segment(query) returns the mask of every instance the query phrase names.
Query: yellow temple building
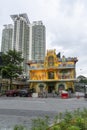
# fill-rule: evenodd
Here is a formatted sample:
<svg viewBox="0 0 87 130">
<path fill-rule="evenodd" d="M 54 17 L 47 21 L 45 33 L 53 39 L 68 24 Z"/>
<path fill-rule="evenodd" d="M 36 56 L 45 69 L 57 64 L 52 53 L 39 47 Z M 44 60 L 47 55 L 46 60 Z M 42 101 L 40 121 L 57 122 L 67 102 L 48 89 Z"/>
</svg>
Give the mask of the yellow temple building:
<svg viewBox="0 0 87 130">
<path fill-rule="evenodd" d="M 37 93 L 39 93 L 44 90 L 45 90 L 49 93 L 52 93 L 54 90 L 57 94 L 60 90 L 68 90 L 66 91 L 71 90 L 69 91 L 74 92 L 74 84 L 76 80 L 76 62 L 78 61 L 76 57 L 73 58 L 71 57 L 66 58 L 65 56 L 60 57 L 60 52 L 57 56 L 56 51 L 55 49 L 53 50 L 47 50 L 47 53 L 43 62 L 42 60 L 40 61 L 29 61 L 28 66 L 29 64 L 29 78 L 30 88 L 34 88 Z"/>
</svg>

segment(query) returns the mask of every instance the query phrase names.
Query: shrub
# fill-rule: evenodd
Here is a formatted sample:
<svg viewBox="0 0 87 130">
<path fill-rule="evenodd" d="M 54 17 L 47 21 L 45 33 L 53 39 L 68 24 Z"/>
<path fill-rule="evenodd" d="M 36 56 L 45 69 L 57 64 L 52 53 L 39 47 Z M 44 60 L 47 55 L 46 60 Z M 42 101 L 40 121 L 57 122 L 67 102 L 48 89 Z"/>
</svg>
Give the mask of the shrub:
<svg viewBox="0 0 87 130">
<path fill-rule="evenodd" d="M 20 125 L 16 125 L 14 128 L 14 130 L 27 130 L 24 126 Z"/>
<path fill-rule="evenodd" d="M 61 130 L 60 126 L 56 125 L 58 126 L 54 126 L 49 130 Z"/>
<path fill-rule="evenodd" d="M 66 129 L 69 130 L 82 130 L 77 126 L 70 126 Z"/>
<path fill-rule="evenodd" d="M 49 121 L 50 121 L 48 116 L 47 116 L 44 118 L 39 118 L 32 120 L 32 126 L 31 130 L 87 130 L 87 109 L 84 109 L 81 111 L 78 109 L 73 112 L 67 112 L 67 111 L 64 113 L 58 113 L 60 114 L 55 116 L 57 117 L 54 118 L 53 124 L 50 128 L 49 125 Z M 27 130 L 26 127 L 22 126 L 19 126 L 17 124 L 14 128 L 14 130 Z"/>
<path fill-rule="evenodd" d="M 46 119 L 40 118 L 32 120 L 32 126 L 31 130 L 47 130 L 48 126 L 49 126 L 49 122 L 48 121 L 49 117 L 47 116 L 44 118 Z"/>
</svg>

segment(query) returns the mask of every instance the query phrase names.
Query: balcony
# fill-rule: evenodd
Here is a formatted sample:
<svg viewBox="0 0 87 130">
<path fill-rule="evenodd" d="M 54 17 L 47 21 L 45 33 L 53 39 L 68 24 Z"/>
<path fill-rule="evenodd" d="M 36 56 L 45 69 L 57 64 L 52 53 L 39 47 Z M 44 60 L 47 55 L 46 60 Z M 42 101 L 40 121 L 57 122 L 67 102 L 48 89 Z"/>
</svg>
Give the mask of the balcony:
<svg viewBox="0 0 87 130">
<path fill-rule="evenodd" d="M 58 75 L 58 78 L 61 79 L 69 79 L 74 78 L 72 76 L 67 74 L 68 75 L 63 74 L 62 75 Z"/>
<path fill-rule="evenodd" d="M 58 82 L 62 81 L 65 82 L 74 81 L 78 80 L 75 78 L 71 78 L 73 79 L 51 79 L 39 80 L 35 80 L 33 79 L 29 80 L 29 84 L 31 81 L 32 83 L 35 82 Z"/>
<path fill-rule="evenodd" d="M 60 69 L 64 68 L 62 69 L 66 68 L 64 69 L 68 68 L 66 69 L 71 68 L 75 68 L 75 65 L 73 64 L 61 64 L 57 67 Z"/>
<path fill-rule="evenodd" d="M 75 65 L 71 64 L 61 64 L 57 67 L 58 66 L 52 66 L 44 67 L 43 65 L 31 66 L 30 65 L 29 70 L 37 70 L 50 69 L 70 69 L 75 68 Z"/>
<path fill-rule="evenodd" d="M 31 66 L 30 65 L 29 70 L 41 70 L 45 68 L 42 66 Z"/>
<path fill-rule="evenodd" d="M 75 81 L 77 79 L 75 77 L 69 74 L 62 74 L 58 75 L 58 80 L 63 81 Z"/>
</svg>

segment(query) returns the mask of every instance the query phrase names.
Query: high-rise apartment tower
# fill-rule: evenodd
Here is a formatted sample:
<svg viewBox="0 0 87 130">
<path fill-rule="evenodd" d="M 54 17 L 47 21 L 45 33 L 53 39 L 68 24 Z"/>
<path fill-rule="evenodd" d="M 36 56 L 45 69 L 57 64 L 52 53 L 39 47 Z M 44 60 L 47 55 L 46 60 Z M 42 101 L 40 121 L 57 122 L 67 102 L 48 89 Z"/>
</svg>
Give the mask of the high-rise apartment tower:
<svg viewBox="0 0 87 130">
<path fill-rule="evenodd" d="M 6 53 L 7 51 L 12 49 L 12 43 L 13 29 L 13 25 L 11 24 L 7 24 L 9 25 L 4 25 L 4 28 L 2 32 L 2 37 L 1 48 L 1 52 Z"/>
<path fill-rule="evenodd" d="M 46 44 L 45 31 L 45 27 L 42 22 L 43 21 L 34 21 L 33 23 L 29 25 L 30 29 L 30 36 L 29 41 L 30 39 L 29 44 L 30 42 L 29 47 L 30 45 L 29 50 L 30 54 L 29 55 L 29 59 L 32 60 L 44 60 L 46 49 Z"/>
<path fill-rule="evenodd" d="M 28 67 L 26 63 L 28 62 L 29 58 L 29 24 L 30 24 L 27 14 L 20 14 L 18 15 L 11 15 L 12 20 L 13 18 L 14 24 L 13 39 L 13 49 L 14 49 L 18 51 L 22 52 L 22 56 L 24 59 L 23 66 L 24 72 L 27 72 L 27 67 Z"/>
</svg>

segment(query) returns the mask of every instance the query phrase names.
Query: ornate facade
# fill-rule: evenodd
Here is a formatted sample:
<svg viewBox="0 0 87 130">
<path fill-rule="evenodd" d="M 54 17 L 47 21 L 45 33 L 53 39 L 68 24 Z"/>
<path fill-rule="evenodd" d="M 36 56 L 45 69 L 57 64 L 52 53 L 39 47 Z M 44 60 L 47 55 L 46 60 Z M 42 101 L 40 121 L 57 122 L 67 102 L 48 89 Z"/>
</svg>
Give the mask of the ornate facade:
<svg viewBox="0 0 87 130">
<path fill-rule="evenodd" d="M 64 56 L 61 57 L 59 52 L 58 56 L 57 54 L 56 56 L 56 50 L 47 50 L 47 53 L 45 58 L 44 61 L 29 61 L 28 66 L 29 64 L 29 73 L 30 81 L 29 79 L 30 85 L 30 87 L 35 89 L 38 93 L 44 90 L 45 90 L 49 93 L 53 93 L 51 92 L 54 91 L 58 93 L 61 90 L 71 90 L 72 93 L 74 90 L 74 84 L 76 80 L 76 62 L 78 61 L 76 57 L 72 58 L 71 57 L 67 58 Z"/>
</svg>

